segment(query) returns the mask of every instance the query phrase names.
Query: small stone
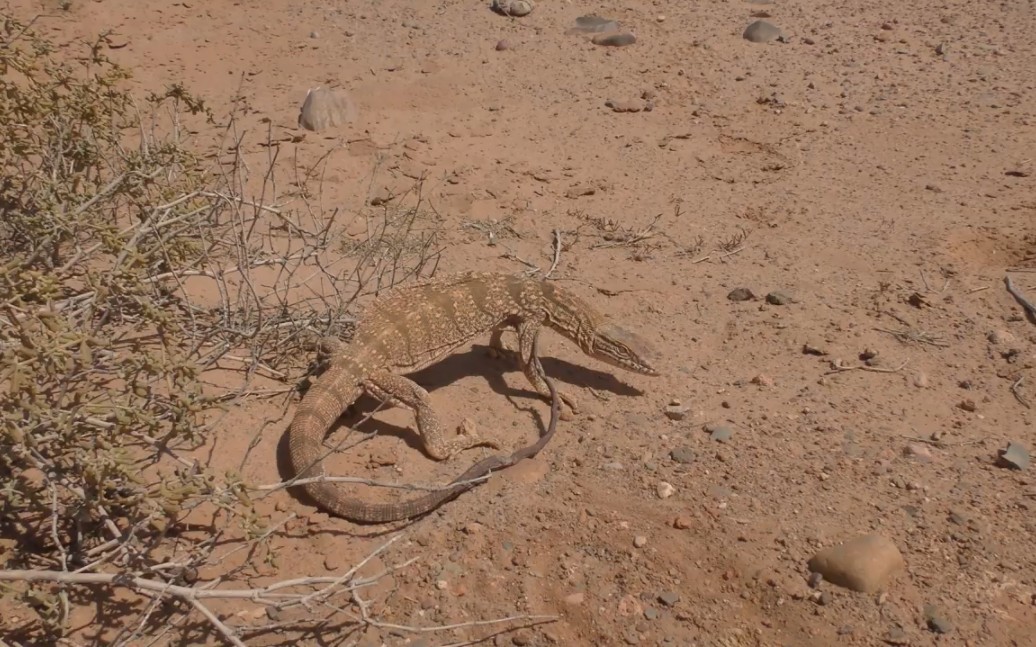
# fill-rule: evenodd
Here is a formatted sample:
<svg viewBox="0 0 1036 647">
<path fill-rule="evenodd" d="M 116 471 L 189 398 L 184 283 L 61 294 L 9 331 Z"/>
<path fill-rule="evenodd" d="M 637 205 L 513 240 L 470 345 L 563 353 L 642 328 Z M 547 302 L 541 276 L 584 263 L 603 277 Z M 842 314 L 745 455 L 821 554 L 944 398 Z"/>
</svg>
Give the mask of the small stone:
<svg viewBox="0 0 1036 647">
<path fill-rule="evenodd" d="M 677 404 L 670 404 L 665 407 L 664 412 L 669 419 L 676 421 L 683 420 L 690 409 L 690 407 Z"/>
<path fill-rule="evenodd" d="M 966 399 L 961 401 L 958 405 L 959 408 L 965 411 L 970 412 L 975 412 L 977 408 L 975 401 L 970 399 Z"/>
<path fill-rule="evenodd" d="M 757 20 L 749 25 L 742 34 L 744 39 L 754 43 L 765 43 L 783 39 L 783 35 L 780 29 L 774 25 L 764 20 Z"/>
<path fill-rule="evenodd" d="M 1010 442 L 1005 450 L 1001 451 L 997 461 L 998 466 L 1011 469 L 1024 470 L 1028 468 L 1030 464 L 1030 456 L 1026 447 L 1018 443 Z"/>
<path fill-rule="evenodd" d="M 531 13 L 534 7 L 533 3 L 529 0 L 493 0 L 491 7 L 492 10 L 502 15 L 516 17 L 523 17 Z"/>
<path fill-rule="evenodd" d="M 656 620 L 660 616 L 660 612 L 656 608 L 652 607 L 646 607 L 644 610 L 644 618 L 648 620 Z"/>
<path fill-rule="evenodd" d="M 636 548 L 642 548 L 646 545 L 648 540 L 646 536 L 642 535 L 638 535 L 634 537 L 633 543 Z"/>
<path fill-rule="evenodd" d="M 317 87 L 309 90 L 300 111 L 298 118 L 298 127 L 317 132 L 355 121 L 358 111 L 350 96 L 344 90 L 321 87 Z"/>
<path fill-rule="evenodd" d="M 818 589 L 823 581 L 823 575 L 818 572 L 812 572 L 809 577 L 807 581 L 808 586 L 813 589 Z"/>
<path fill-rule="evenodd" d="M 787 293 L 782 291 L 772 291 L 766 295 L 765 299 L 767 303 L 778 306 L 791 304 L 795 302 L 793 297 Z"/>
<path fill-rule="evenodd" d="M 710 438 L 716 442 L 725 443 L 729 442 L 732 437 L 732 431 L 729 427 L 721 425 L 705 425 L 705 431 L 710 434 Z"/>
<path fill-rule="evenodd" d="M 914 386 L 918 388 L 927 388 L 929 384 L 929 379 L 927 375 L 923 372 L 918 371 L 914 376 L 912 381 Z"/>
<path fill-rule="evenodd" d="M 1004 330 L 994 330 L 987 335 L 987 340 L 994 345 L 1001 345 L 1013 343 L 1016 338 L 1012 333 Z"/>
<path fill-rule="evenodd" d="M 681 599 L 678 593 L 671 591 L 665 591 L 658 596 L 658 600 L 667 607 L 674 607 Z"/>
<path fill-rule="evenodd" d="M 635 113 L 647 110 L 648 104 L 640 99 L 636 99 L 616 100 L 610 99 L 605 102 L 605 106 L 609 108 L 614 112 L 621 113 Z"/>
<path fill-rule="evenodd" d="M 772 387 L 774 384 L 774 380 L 770 376 L 763 374 L 759 374 L 752 378 L 751 382 L 754 384 L 765 387 Z"/>
<path fill-rule="evenodd" d="M 825 356 L 829 353 L 816 346 L 807 343 L 803 345 L 803 349 L 802 350 L 803 354 L 817 356 Z"/>
<path fill-rule="evenodd" d="M 922 443 L 913 442 L 907 444 L 903 449 L 903 455 L 921 462 L 931 462 L 933 458 L 932 453 L 929 447 Z"/>
<path fill-rule="evenodd" d="M 908 645 L 910 641 L 905 631 L 900 627 L 896 626 L 891 628 L 885 635 L 883 641 L 891 645 Z"/>
<path fill-rule="evenodd" d="M 598 34 L 592 38 L 592 43 L 599 46 L 612 47 L 622 47 L 634 44 L 637 41 L 635 35 L 629 32 Z"/>
<path fill-rule="evenodd" d="M 679 529 L 688 529 L 691 527 L 692 523 L 691 519 L 686 516 L 679 516 L 674 519 L 672 524 L 674 528 Z"/>
<path fill-rule="evenodd" d="M 870 593 L 883 588 L 891 576 L 903 568 L 904 560 L 894 543 L 882 536 L 874 534 L 868 534 L 848 540 L 838 545 L 820 551 L 810 559 L 808 564 L 810 571 L 822 574 L 824 579 L 842 587 L 861 592 Z"/>
<path fill-rule="evenodd" d="M 924 614 L 927 626 L 933 633 L 942 634 L 950 633 L 953 629 L 953 624 L 945 616 L 942 611 L 938 606 L 931 604 L 924 605 Z"/>
<path fill-rule="evenodd" d="M 668 482 L 662 481 L 656 487 L 656 495 L 661 499 L 666 499 L 672 496 L 675 492 L 675 487 Z"/>
<path fill-rule="evenodd" d="M 696 457 L 694 450 L 689 446 L 684 445 L 673 449 L 670 453 L 670 457 L 674 462 L 682 464 L 688 464 L 693 462 Z"/>
<path fill-rule="evenodd" d="M 742 287 L 739 287 L 729 292 L 727 296 L 728 300 L 736 302 L 741 302 L 755 299 L 756 297 L 750 289 Z"/>
<path fill-rule="evenodd" d="M 879 356 L 879 351 L 870 348 L 866 348 L 860 353 L 859 358 L 862 361 L 869 361 L 874 359 Z"/>
<path fill-rule="evenodd" d="M 585 599 L 585 592 L 581 591 L 572 593 L 564 597 L 563 600 L 564 604 L 571 606 L 578 606 L 582 605 Z"/>
<path fill-rule="evenodd" d="M 571 33 L 601 33 L 617 31 L 620 29 L 619 22 L 594 15 L 587 15 L 576 18 L 574 27 L 568 31 Z"/>
<path fill-rule="evenodd" d="M 317 31 L 311 31 L 309 35 L 310 39 L 319 39 L 320 35 Z"/>
<path fill-rule="evenodd" d="M 512 49 L 513 47 L 510 41 L 506 39 L 502 39 L 497 42 L 495 47 L 496 51 L 504 51 Z"/>
</svg>

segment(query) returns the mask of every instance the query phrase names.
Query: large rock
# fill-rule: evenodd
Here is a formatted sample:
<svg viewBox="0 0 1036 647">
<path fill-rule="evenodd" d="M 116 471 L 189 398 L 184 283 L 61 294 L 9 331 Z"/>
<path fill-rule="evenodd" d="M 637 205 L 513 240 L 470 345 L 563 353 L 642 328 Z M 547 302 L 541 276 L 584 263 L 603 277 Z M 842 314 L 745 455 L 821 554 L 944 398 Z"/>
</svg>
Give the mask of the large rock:
<svg viewBox="0 0 1036 647">
<path fill-rule="evenodd" d="M 318 87 L 309 90 L 300 111 L 298 122 L 299 127 L 317 132 L 352 122 L 357 118 L 358 111 L 351 97 L 344 90 Z"/>
<path fill-rule="evenodd" d="M 885 537 L 874 534 L 868 534 L 851 539 L 818 552 L 808 563 L 810 571 L 821 574 L 824 579 L 834 584 L 860 592 L 871 593 L 882 589 L 893 575 L 904 567 L 904 560 L 894 543 Z"/>
</svg>

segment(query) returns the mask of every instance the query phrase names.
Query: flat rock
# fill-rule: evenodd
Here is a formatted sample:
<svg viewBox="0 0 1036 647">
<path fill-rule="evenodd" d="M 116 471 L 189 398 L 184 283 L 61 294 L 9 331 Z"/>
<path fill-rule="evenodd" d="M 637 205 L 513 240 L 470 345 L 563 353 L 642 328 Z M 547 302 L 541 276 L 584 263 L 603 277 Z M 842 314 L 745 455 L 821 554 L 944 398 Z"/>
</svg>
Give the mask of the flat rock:
<svg viewBox="0 0 1036 647">
<path fill-rule="evenodd" d="M 820 573 L 828 582 L 856 591 L 867 593 L 875 592 L 884 587 L 892 576 L 904 567 L 904 560 L 894 543 L 885 537 L 873 533 L 856 537 L 840 544 L 820 551 L 810 559 L 808 564 L 810 571 Z"/>
<path fill-rule="evenodd" d="M 670 453 L 670 457 L 674 462 L 682 464 L 688 464 L 694 462 L 696 455 L 694 450 L 689 446 L 684 445 L 673 449 Z"/>
<path fill-rule="evenodd" d="M 323 87 L 317 87 L 309 90 L 300 111 L 298 122 L 299 127 L 316 132 L 339 126 L 356 120 L 358 112 L 355 104 L 348 93 L 343 90 Z"/>
<path fill-rule="evenodd" d="M 629 112 L 634 113 L 644 111 L 650 111 L 651 107 L 649 103 L 637 98 L 632 99 L 622 100 L 609 99 L 605 103 L 606 107 L 610 108 L 615 112 Z"/>
<path fill-rule="evenodd" d="M 623 32 L 619 33 L 604 33 L 595 35 L 591 40 L 595 45 L 611 47 L 621 47 L 631 45 L 635 43 L 636 39 L 635 35 L 629 32 Z"/>
<path fill-rule="evenodd" d="M 576 18 L 574 27 L 570 28 L 567 33 L 582 33 L 586 34 L 595 33 L 615 32 L 619 30 L 620 26 L 618 22 L 595 15 L 587 15 Z"/>
<path fill-rule="evenodd" d="M 775 41 L 783 38 L 782 31 L 776 26 L 764 20 L 757 20 L 749 25 L 742 34 L 744 39 L 754 43 L 765 43 Z"/>
<path fill-rule="evenodd" d="M 1012 469 L 1023 470 L 1027 469 L 1030 464 L 1030 456 L 1026 447 L 1018 443 L 1010 442 L 1006 449 L 1002 450 L 996 463 L 1000 466 Z"/>
</svg>

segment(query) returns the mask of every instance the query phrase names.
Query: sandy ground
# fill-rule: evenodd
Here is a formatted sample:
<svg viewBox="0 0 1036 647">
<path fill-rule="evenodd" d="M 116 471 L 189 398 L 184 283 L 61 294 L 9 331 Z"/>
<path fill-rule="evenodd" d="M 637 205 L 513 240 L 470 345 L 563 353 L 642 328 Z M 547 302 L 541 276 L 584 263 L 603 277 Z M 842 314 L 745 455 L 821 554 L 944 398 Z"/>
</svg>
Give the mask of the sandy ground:
<svg viewBox="0 0 1036 647">
<path fill-rule="evenodd" d="M 496 645 L 1023 645 L 1036 631 L 1035 486 L 1033 472 L 997 467 L 997 452 L 1011 442 L 1036 448 L 1033 413 L 1022 401 L 1036 402 L 1036 329 L 1003 287 L 1008 267 L 1036 267 L 1036 53 L 1032 2 L 837 0 L 825 2 L 542 2 L 520 20 L 494 14 L 486 2 L 373 0 L 335 3 L 122 0 L 74 1 L 66 12 L 48 2 L 13 2 L 17 16 L 46 10 L 38 26 L 60 40 L 110 29 L 115 59 L 132 67 L 142 91 L 182 82 L 221 115 L 237 105 L 243 130 L 290 138 L 306 89 L 328 81 L 348 90 L 360 110 L 356 122 L 280 146 L 283 159 L 329 156 L 322 204 L 350 209 L 383 187 L 403 191 L 419 176 L 449 235 L 440 270 L 523 270 L 505 251 L 547 268 L 555 228 L 566 244 L 554 277 L 664 350 L 663 377 L 613 373 L 553 333 L 545 338 L 546 370 L 579 396 L 585 412 L 565 422 L 546 451 L 415 523 L 377 561 L 383 566 L 418 558 L 364 593 L 381 622 L 415 626 L 467 623 L 524 614 L 558 615 L 556 621 L 487 638 Z M 467 417 L 509 447 L 532 438 L 546 410 L 520 375 L 488 357 L 481 342 L 418 376 L 452 425 Z M 332 517 L 283 492 L 257 504 L 271 520 L 298 513 L 271 541 L 279 557 L 252 569 L 246 584 L 342 572 L 388 537 Z M 807 561 L 820 549 L 872 531 L 895 542 L 906 567 L 876 594 L 858 593 L 824 582 L 810 589 Z M 375 626 L 357 634 L 333 625 L 297 632 L 288 626 L 250 637 L 249 644 L 433 645 L 480 638 L 511 624 L 425 634 Z M 480 452 L 435 466 L 413 447 L 411 416 L 392 409 L 377 418 L 399 434 L 378 439 L 395 465 L 368 470 L 371 475 L 457 474 Z M 258 422 L 280 413 L 269 402 L 246 402 L 230 415 L 211 455 L 217 468 L 241 455 Z M 567 32 L 578 16 L 594 13 L 619 21 L 638 36 L 632 46 L 607 49 Z M 277 462 L 278 433 L 270 431 L 253 453 L 246 477 L 266 484 L 286 476 Z M 750 43 L 741 31 L 764 13 L 785 32 L 785 42 Z M 246 603 L 213 605 L 240 625 L 269 622 Z M 83 642 L 115 618 L 78 611 Z M 640 99 L 651 111 L 615 112 L 605 103 Z M 1036 274 L 1016 273 L 1015 284 L 1036 299 Z M 495 245 L 476 227 L 507 222 Z M 341 458 L 332 471 L 366 469 L 364 459 Z M 679 421 L 664 414 L 673 399 L 690 408 Z M 637 243 L 614 240 L 624 230 L 650 234 Z M 704 428 L 725 425 L 731 437 L 719 443 Z M 832 362 L 883 369 L 832 372 Z M 733 302 L 727 294 L 743 286 L 756 298 Z M 792 298 L 781 306 L 765 301 L 772 290 Z M 276 620 L 303 620 L 328 615 L 319 610 Z M 947 634 L 932 629 L 933 606 Z"/>
</svg>

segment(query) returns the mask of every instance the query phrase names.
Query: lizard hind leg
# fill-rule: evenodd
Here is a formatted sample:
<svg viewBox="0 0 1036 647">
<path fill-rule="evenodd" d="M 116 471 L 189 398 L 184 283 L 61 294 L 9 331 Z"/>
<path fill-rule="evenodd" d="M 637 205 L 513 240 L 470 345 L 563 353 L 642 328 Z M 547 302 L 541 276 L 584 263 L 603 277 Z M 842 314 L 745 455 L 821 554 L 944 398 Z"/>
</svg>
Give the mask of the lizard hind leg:
<svg viewBox="0 0 1036 647">
<path fill-rule="evenodd" d="M 478 446 L 501 447 L 495 441 L 484 439 L 475 434 L 448 436 L 447 429 L 433 409 L 428 392 L 409 378 L 386 371 L 380 371 L 365 379 L 364 388 L 374 397 L 405 406 L 414 411 L 421 440 L 427 454 L 437 460 L 444 460 L 466 449 Z"/>
</svg>

